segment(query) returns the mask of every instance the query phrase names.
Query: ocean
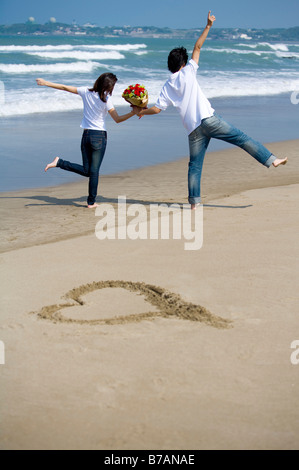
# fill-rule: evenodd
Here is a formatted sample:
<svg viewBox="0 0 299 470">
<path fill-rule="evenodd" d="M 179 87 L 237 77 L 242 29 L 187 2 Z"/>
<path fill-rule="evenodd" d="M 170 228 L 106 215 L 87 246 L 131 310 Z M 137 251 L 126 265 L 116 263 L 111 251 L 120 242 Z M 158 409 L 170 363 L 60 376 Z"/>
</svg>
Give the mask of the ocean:
<svg viewBox="0 0 299 470">
<path fill-rule="evenodd" d="M 115 107 L 121 112 L 126 112 L 126 104 L 121 96 L 124 89 L 130 84 L 143 83 L 149 92 L 149 105 L 154 104 L 162 86 L 169 76 L 167 65 L 168 52 L 174 47 L 185 45 L 191 57 L 194 40 L 131 38 L 110 38 L 54 36 L 23 36 L 5 37 L 1 36 L 0 41 L 0 127 L 1 166 L 0 191 L 56 184 L 77 179 L 76 175 L 68 174 L 46 177 L 40 173 L 45 164 L 57 154 L 64 158 L 80 162 L 80 129 L 82 101 L 78 96 L 36 85 L 35 79 L 41 77 L 47 80 L 75 86 L 91 86 L 102 72 L 111 71 L 119 78 L 112 97 Z M 299 106 L 292 97 L 299 97 L 299 43 L 270 42 L 257 42 L 242 38 L 229 41 L 207 40 L 201 52 L 198 80 L 203 90 L 217 112 L 256 138 L 265 142 L 298 138 L 298 116 Z M 174 110 L 168 110 L 158 116 L 144 118 L 140 121 L 134 118 L 117 126 L 108 116 L 107 123 L 109 143 L 101 173 L 106 174 L 177 159 L 188 154 L 186 134 Z M 218 143 L 210 148 L 223 148 L 224 143 Z"/>
</svg>

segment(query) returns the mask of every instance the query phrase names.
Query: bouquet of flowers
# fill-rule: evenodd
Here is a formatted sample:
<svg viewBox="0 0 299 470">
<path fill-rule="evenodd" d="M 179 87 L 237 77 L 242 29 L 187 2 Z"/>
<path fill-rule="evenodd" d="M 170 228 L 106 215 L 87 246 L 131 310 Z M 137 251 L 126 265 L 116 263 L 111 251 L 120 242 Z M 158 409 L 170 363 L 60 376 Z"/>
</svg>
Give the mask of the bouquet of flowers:
<svg viewBox="0 0 299 470">
<path fill-rule="evenodd" d="M 137 84 L 135 85 L 131 85 L 125 89 L 122 95 L 123 98 L 132 105 L 144 108 L 147 106 L 148 102 L 148 93 L 144 86 L 142 85 Z"/>
</svg>

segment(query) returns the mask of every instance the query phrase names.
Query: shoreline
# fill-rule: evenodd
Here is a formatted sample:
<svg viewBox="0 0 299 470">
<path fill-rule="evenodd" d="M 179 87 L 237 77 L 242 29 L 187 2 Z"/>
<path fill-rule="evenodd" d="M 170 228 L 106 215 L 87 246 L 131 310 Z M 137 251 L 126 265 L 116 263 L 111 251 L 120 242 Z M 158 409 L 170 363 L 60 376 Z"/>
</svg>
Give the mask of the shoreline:
<svg viewBox="0 0 299 470">
<path fill-rule="evenodd" d="M 27 189 L 19 191 L 0 192 L 0 211 L 2 223 L 1 232 L 0 253 L 30 246 L 50 243 L 93 233 L 96 225 L 95 210 L 86 210 L 87 179 L 63 184 L 57 186 Z M 273 153 L 279 155 L 287 155 L 289 159 L 287 165 L 281 168 L 264 168 L 242 150 L 234 147 L 219 151 L 207 153 L 205 160 L 202 178 L 202 197 L 204 206 L 216 199 L 231 196 L 248 190 L 297 184 L 299 175 L 299 162 L 297 156 L 299 140 L 294 140 L 265 144 Z M 128 204 L 169 204 L 178 203 L 187 204 L 187 178 L 188 158 L 183 158 L 176 161 L 129 170 L 117 174 L 100 176 L 97 203 L 107 203 L 117 206 L 118 196 L 125 196 Z"/>
<path fill-rule="evenodd" d="M 0 194 L 9 191 L 56 186 L 70 182 L 80 182 L 78 175 L 63 171 L 44 174 L 44 166 L 56 156 L 79 163 L 82 161 L 80 146 L 82 131 L 80 127 L 83 112 L 79 110 L 70 112 L 35 114 L 13 118 L 2 119 L 3 132 L 0 144 L 3 154 L 0 179 Z M 105 175 L 116 175 L 124 171 L 146 168 L 148 166 L 180 160 L 182 156 L 188 155 L 188 139 L 177 111 L 172 108 L 156 117 L 139 119 L 132 118 L 119 126 L 107 118 L 108 143 L 100 174 Z M 291 104 L 290 97 L 286 94 L 277 96 L 262 96 L 212 99 L 211 103 L 216 112 L 258 141 L 271 143 L 297 139 L 298 133 L 296 125 L 298 106 Z M 231 147 L 224 142 L 212 139 L 208 151 L 213 152 Z M 117 107 L 119 113 L 126 112 L 127 107 Z"/>
</svg>

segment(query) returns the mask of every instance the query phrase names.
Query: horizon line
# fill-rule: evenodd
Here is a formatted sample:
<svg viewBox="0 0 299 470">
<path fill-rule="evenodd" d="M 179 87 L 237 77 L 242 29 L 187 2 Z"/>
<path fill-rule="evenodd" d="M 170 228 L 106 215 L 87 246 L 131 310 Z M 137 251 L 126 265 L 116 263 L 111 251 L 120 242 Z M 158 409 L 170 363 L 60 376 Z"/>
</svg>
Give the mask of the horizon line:
<svg viewBox="0 0 299 470">
<path fill-rule="evenodd" d="M 76 27 L 74 26 L 89 28 L 91 29 L 96 28 L 123 28 L 127 29 L 132 28 L 156 28 L 160 29 L 181 30 L 199 30 L 204 28 L 204 26 L 200 27 L 189 27 L 185 28 L 181 27 L 161 26 L 153 25 L 108 25 L 102 26 L 95 23 L 88 22 L 88 21 L 83 24 L 80 24 L 75 21 L 68 23 L 63 22 L 59 21 L 52 22 L 49 20 L 43 23 L 34 21 L 32 23 L 28 20 L 24 22 L 12 23 L 0 23 L 0 26 L 6 26 L 29 25 L 35 26 L 56 25 L 62 25 Z M 280 26 L 275 26 L 263 28 L 258 28 L 253 26 L 249 27 L 241 26 L 235 27 L 232 26 L 226 27 L 213 26 L 213 30 L 217 29 L 218 30 L 230 29 L 237 30 L 244 29 L 253 31 L 277 29 L 292 29 L 299 28 L 299 24 L 295 26 L 282 27 Z"/>
</svg>

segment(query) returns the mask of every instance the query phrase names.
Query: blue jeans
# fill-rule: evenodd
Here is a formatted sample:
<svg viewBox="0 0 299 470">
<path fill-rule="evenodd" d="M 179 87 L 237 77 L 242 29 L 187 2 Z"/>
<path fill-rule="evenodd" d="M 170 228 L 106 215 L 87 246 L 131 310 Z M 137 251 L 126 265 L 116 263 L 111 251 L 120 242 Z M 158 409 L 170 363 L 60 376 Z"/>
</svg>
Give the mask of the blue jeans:
<svg viewBox="0 0 299 470">
<path fill-rule="evenodd" d="M 82 136 L 81 145 L 82 159 L 83 165 L 81 165 L 60 159 L 58 161 L 57 166 L 64 170 L 73 172 L 85 177 L 89 177 L 89 195 L 87 201 L 88 205 L 93 205 L 96 199 L 100 167 L 103 160 L 107 143 L 107 131 L 93 130 L 89 129 L 84 131 Z"/>
<path fill-rule="evenodd" d="M 225 121 L 215 113 L 213 116 L 202 120 L 201 125 L 194 130 L 189 136 L 189 140 L 190 156 L 188 178 L 189 204 L 195 204 L 201 202 L 201 191 L 200 187 L 202 170 L 205 154 L 211 138 L 219 139 L 235 145 L 241 148 L 250 154 L 260 163 L 269 168 L 276 158 L 271 152 L 258 142 L 252 139 L 241 131 Z"/>
</svg>

